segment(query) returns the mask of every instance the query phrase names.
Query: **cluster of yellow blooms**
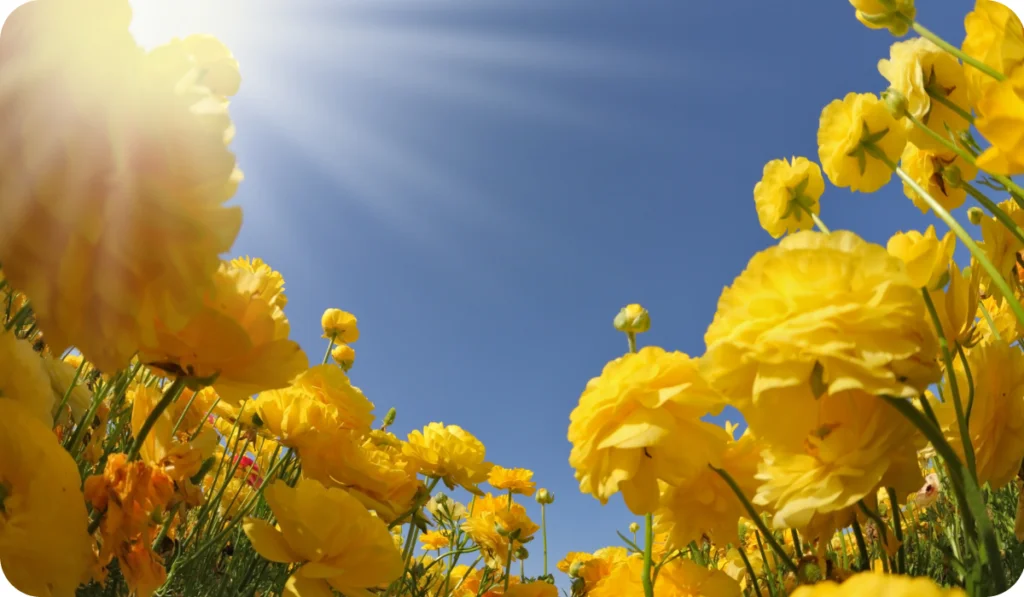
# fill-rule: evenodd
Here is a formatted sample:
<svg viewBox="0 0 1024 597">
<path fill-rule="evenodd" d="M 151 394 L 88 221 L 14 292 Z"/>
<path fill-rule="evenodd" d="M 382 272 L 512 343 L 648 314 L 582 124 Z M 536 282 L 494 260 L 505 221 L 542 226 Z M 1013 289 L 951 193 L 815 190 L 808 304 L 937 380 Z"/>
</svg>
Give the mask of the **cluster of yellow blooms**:
<svg viewBox="0 0 1024 597">
<path fill-rule="evenodd" d="M 16 589 L 36 596 L 270 594 L 312 597 L 554 597 L 559 595 L 547 566 L 546 508 L 555 498 L 525 471 L 489 463 L 483 443 L 461 427 L 434 422 L 401 438 L 392 433 L 394 408 L 378 422 L 374 405 L 349 378 L 360 333 L 355 315 L 329 308 L 321 320 L 327 351 L 315 367 L 290 336 L 283 277 L 260 259 L 221 260 L 241 229 L 241 209 L 227 206 L 242 178 L 229 146 L 235 131 L 227 109 L 241 82 L 238 63 L 217 39 L 195 35 L 144 51 L 131 36 L 129 0 L 35 0 L 13 11 L 0 33 L 0 267 L 0 567 Z M 869 27 L 920 36 L 896 43 L 878 70 L 890 85 L 883 94 L 853 93 L 824 107 L 818 133 L 819 165 L 804 156 L 770 162 L 753 191 L 758 218 L 778 244 L 756 255 L 720 298 L 700 358 L 636 343 L 652 321 L 640 305 L 627 305 L 613 320 L 630 348 L 587 384 L 569 421 L 570 461 L 582 491 L 605 503 L 617 493 L 645 525 L 632 524 L 622 546 L 568 554 L 556 567 L 571 578 L 572 597 L 775 597 L 991 595 L 1006 588 L 1021 570 L 1010 562 L 1024 538 L 1024 501 L 1019 501 L 1024 443 L 1024 191 L 1009 178 L 1024 171 L 1024 28 L 1010 10 L 992 0 L 977 0 L 959 49 L 917 24 L 912 0 L 851 0 L 857 19 Z M 866 193 L 881 189 L 896 173 L 910 201 L 952 229 L 940 239 L 935 228 L 896 234 L 884 248 L 846 231 L 829 231 L 819 215 L 826 182 Z M 749 424 L 743 434 L 705 421 L 731 404 Z M 523 563 L 538 532 L 543 540 L 543 575 L 527 578 Z M 976 242 L 948 211 L 978 201 L 968 214 L 982 237 Z M 1011 530 L 993 524 L 994 509 L 1012 501 Z M 539 526 L 515 498 L 533 496 L 542 509 Z M 952 262 L 957 239 L 973 254 L 969 269 Z M 473 496 L 465 505 L 435 490 L 440 483 Z M 980 192 L 974 181 L 1010 195 L 998 205 Z M 918 556 L 942 546 L 940 570 Z"/>
</svg>

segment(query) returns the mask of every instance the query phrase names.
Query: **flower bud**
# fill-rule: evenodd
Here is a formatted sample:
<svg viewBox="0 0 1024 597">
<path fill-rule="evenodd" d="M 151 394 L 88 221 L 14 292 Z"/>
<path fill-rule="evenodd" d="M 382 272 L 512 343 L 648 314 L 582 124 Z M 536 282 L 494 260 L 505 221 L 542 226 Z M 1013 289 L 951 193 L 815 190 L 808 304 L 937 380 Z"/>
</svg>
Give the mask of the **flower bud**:
<svg viewBox="0 0 1024 597">
<path fill-rule="evenodd" d="M 386 414 L 383 420 L 383 426 L 387 427 L 394 424 L 397 414 L 396 407 L 391 407 Z"/>
<path fill-rule="evenodd" d="M 881 94 L 886 107 L 892 116 L 897 120 L 899 120 L 906 116 L 908 108 L 908 101 L 905 95 L 895 88 L 889 88 Z"/>
<path fill-rule="evenodd" d="M 520 560 L 524 560 L 528 558 L 529 554 L 528 550 L 524 547 L 520 546 L 514 553 L 515 558 Z"/>
<path fill-rule="evenodd" d="M 985 217 L 984 211 L 980 208 L 976 206 L 971 206 L 967 211 L 968 218 L 971 223 L 975 225 L 980 225 Z"/>
<path fill-rule="evenodd" d="M 629 525 L 629 531 L 634 534 L 638 532 L 639 530 L 639 524 L 635 522 L 634 522 Z"/>
<path fill-rule="evenodd" d="M 332 350 L 331 355 L 335 362 L 346 372 L 350 370 L 354 363 L 356 354 L 353 348 L 347 344 L 342 343 L 338 345 Z"/>
<path fill-rule="evenodd" d="M 954 188 L 958 188 L 961 187 L 963 182 L 960 168 L 956 164 L 945 165 L 942 171 L 943 178 L 948 185 Z"/>
<path fill-rule="evenodd" d="M 447 495 L 441 492 L 439 492 L 434 495 L 434 501 L 439 505 L 445 504 L 449 499 Z"/>
<path fill-rule="evenodd" d="M 535 495 L 535 500 L 540 504 L 546 505 L 554 503 L 554 494 L 548 491 L 547 489 L 541 488 Z"/>
<path fill-rule="evenodd" d="M 500 524 L 496 522 L 495 525 L 495 532 L 499 535 L 503 537 L 510 537 L 510 531 Z"/>
<path fill-rule="evenodd" d="M 570 566 L 569 571 L 569 576 L 572 578 L 578 578 L 579 576 L 580 570 L 583 566 L 584 562 L 577 560 Z"/>
<path fill-rule="evenodd" d="M 638 304 L 630 304 L 623 308 L 613 320 L 613 324 L 616 329 L 622 332 L 629 333 L 642 333 L 648 331 L 650 324 L 650 319 L 648 311 Z"/>
</svg>

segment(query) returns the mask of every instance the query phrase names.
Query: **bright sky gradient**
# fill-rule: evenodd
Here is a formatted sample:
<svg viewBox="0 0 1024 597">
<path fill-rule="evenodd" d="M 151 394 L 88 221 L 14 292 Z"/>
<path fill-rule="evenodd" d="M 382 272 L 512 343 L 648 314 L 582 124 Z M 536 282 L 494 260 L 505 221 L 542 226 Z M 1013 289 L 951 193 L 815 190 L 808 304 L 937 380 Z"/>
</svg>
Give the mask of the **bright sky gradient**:
<svg viewBox="0 0 1024 597">
<path fill-rule="evenodd" d="M 362 332 L 352 378 L 376 404 L 379 417 L 395 405 L 399 436 L 432 421 L 461 425 L 485 442 L 489 459 L 505 466 L 530 468 L 557 497 L 548 514 L 551 566 L 570 550 L 591 550 L 618 543 L 615 533 L 634 520 L 617 496 L 605 507 L 579 491 L 568 461 L 567 420 L 586 382 L 627 347 L 610 322 L 621 306 L 638 301 L 650 310 L 654 327 L 639 340 L 698 356 L 720 292 L 771 239 L 758 225 L 751 192 L 767 160 L 800 154 L 816 159 L 817 118 L 824 104 L 849 92 L 882 91 L 887 85 L 875 66 L 894 40 L 887 32 L 863 28 L 845 0 L 682 2 L 575 0 L 315 1 L 247 3 L 232 22 L 212 20 L 176 32 L 212 30 L 226 40 L 241 61 L 244 83 L 231 109 L 239 132 L 234 145 L 246 176 L 236 201 L 245 208 L 245 223 L 233 254 L 260 256 L 285 275 L 293 334 L 316 363 L 325 351 L 318 320 L 324 309 L 335 306 L 357 314 Z M 832 229 L 849 229 L 882 244 L 897 230 L 943 224 L 932 216 L 922 216 L 895 182 L 876 195 L 860 196 L 828 187 L 821 216 Z M 920 21 L 957 44 L 963 39 L 962 19 L 974 2 L 920 2 Z M 529 576 L 542 572 L 539 533 L 526 566 Z M 528 506 L 539 522 L 539 508 L 531 499 Z"/>
</svg>

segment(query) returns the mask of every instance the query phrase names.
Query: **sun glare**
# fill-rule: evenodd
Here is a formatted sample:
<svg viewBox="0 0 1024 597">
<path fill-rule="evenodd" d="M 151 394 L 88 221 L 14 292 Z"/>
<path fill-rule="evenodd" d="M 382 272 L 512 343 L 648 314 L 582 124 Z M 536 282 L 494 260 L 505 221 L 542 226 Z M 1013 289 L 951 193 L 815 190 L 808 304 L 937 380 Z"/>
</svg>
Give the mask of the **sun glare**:
<svg viewBox="0 0 1024 597">
<path fill-rule="evenodd" d="M 266 130 L 288 142 L 333 184 L 337 194 L 319 200 L 344 201 L 428 242 L 451 236 L 442 228 L 499 221 L 510 232 L 515 217 L 494 199 L 495 191 L 459 170 L 459 162 L 437 151 L 437 144 L 468 150 L 457 125 L 467 110 L 500 112 L 503 118 L 538 119 L 569 126 L 604 127 L 609 120 L 586 110 L 578 99 L 555 95 L 542 83 L 550 77 L 634 73 L 638 64 L 607 48 L 586 47 L 506 24 L 529 12 L 544 11 L 546 17 L 557 9 L 541 0 L 134 0 L 132 31 L 139 44 L 149 49 L 192 33 L 213 34 L 231 49 L 241 64 L 242 88 L 235 100 L 249 118 L 258 117 Z M 271 198 L 261 203 L 259 216 L 250 209 L 250 230 L 263 222 L 275 228 L 288 219 L 285 200 L 274 201 L 274 191 L 263 181 L 258 192 Z M 5 18 L 22 0 L 0 0 L 0 17 Z"/>
</svg>

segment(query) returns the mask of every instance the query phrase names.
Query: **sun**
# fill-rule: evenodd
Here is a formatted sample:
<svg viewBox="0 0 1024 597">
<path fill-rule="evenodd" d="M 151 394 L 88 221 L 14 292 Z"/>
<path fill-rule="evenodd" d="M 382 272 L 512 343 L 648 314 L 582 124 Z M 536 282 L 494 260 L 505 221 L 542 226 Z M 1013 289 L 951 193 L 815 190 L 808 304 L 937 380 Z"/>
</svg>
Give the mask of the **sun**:
<svg viewBox="0 0 1024 597">
<path fill-rule="evenodd" d="M 138 43 L 148 49 L 164 44 L 174 38 L 180 38 L 197 33 L 214 35 L 230 44 L 242 31 L 241 25 L 253 17 L 260 2 L 244 2 L 240 0 L 131 0 L 133 15 L 131 30 Z"/>
</svg>

